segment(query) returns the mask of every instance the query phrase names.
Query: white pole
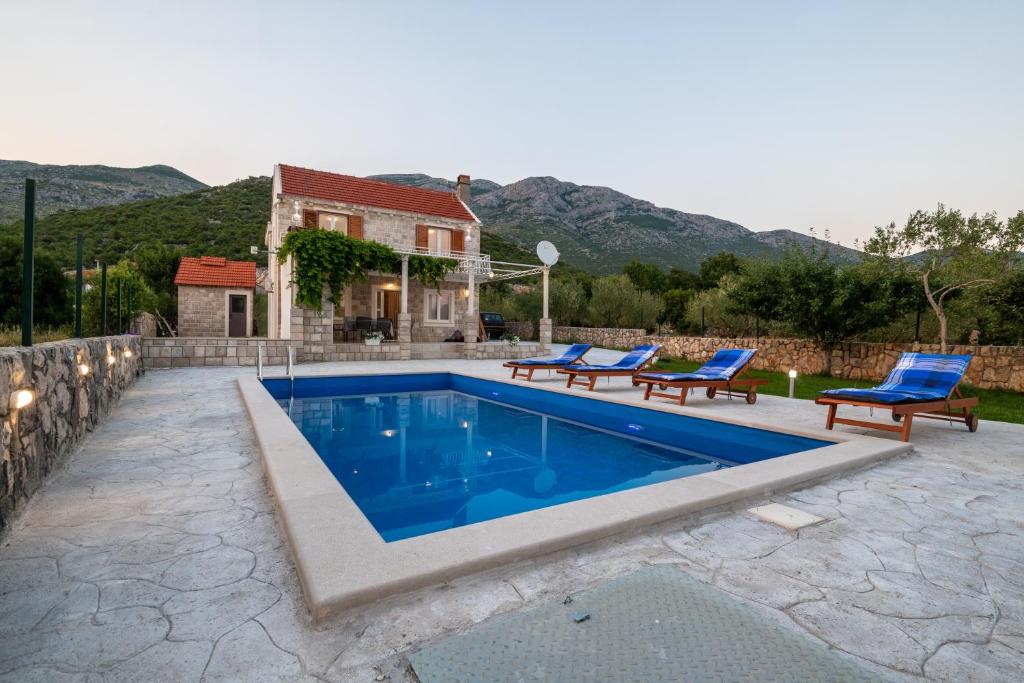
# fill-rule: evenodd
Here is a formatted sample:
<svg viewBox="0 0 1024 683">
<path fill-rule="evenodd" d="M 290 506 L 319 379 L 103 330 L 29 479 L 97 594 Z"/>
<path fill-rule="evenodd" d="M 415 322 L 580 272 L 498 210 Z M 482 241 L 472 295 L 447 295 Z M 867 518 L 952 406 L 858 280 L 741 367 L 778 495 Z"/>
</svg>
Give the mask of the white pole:
<svg viewBox="0 0 1024 683">
<path fill-rule="evenodd" d="M 475 286 L 474 271 L 472 265 L 468 274 L 468 290 L 467 315 L 473 315 L 475 311 L 475 291 L 474 293 Z"/>
<path fill-rule="evenodd" d="M 406 255 L 401 258 L 401 295 L 400 314 L 408 314 L 408 256 Z"/>
<path fill-rule="evenodd" d="M 543 267 L 543 313 L 542 317 L 545 319 L 549 318 L 549 275 L 550 267 Z"/>
<path fill-rule="evenodd" d="M 789 399 L 795 398 L 795 381 L 797 376 L 797 372 L 795 369 L 791 369 L 788 374 L 789 378 Z"/>
</svg>

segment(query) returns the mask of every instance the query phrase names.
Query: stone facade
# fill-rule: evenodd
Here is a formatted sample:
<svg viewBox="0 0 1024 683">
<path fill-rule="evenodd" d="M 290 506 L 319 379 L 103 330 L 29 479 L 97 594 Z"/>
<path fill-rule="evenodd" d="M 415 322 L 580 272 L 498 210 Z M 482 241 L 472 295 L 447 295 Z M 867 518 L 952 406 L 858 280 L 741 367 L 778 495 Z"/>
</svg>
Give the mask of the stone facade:
<svg viewBox="0 0 1024 683">
<path fill-rule="evenodd" d="M 506 333 L 517 336 L 522 340 L 533 340 L 537 339 L 533 321 L 506 321 Z"/>
<path fill-rule="evenodd" d="M 0 349 L 0 506 L 0 535 L 7 529 L 16 510 L 30 498 L 51 471 L 58 467 L 87 431 L 91 430 L 105 417 L 142 370 L 141 339 L 136 336 L 125 335 L 45 343 L 29 347 L 9 347 Z M 11 393 L 23 389 L 32 390 L 35 400 L 21 409 L 11 409 L 10 402 Z M 83 375 L 80 366 L 88 366 L 88 373 Z"/>
<path fill-rule="evenodd" d="M 189 286 L 183 285 L 178 287 L 178 336 L 183 337 L 227 337 L 228 328 L 227 315 L 229 294 L 243 295 L 247 297 L 246 336 L 251 335 L 252 325 L 252 290 L 207 286 Z"/>
<path fill-rule="evenodd" d="M 554 340 L 562 343 L 585 342 L 606 348 L 629 348 L 641 343 L 659 343 L 664 347 L 664 355 L 698 361 L 707 360 L 717 349 L 731 347 L 758 348 L 759 352 L 752 364 L 753 368 L 782 372 L 795 369 L 804 374 L 823 372 L 824 356 L 820 348 L 811 340 L 774 338 L 728 338 L 669 336 L 651 336 L 641 329 L 554 327 Z M 861 380 L 881 380 L 889 373 L 900 353 L 906 351 L 939 353 L 939 346 L 935 344 L 918 344 L 845 342 L 832 351 L 832 376 Z M 1024 391 L 1024 347 L 974 346 L 948 346 L 948 353 L 959 354 L 969 353 L 974 355 L 965 378 L 966 382 L 979 388 Z"/>
<path fill-rule="evenodd" d="M 475 223 L 403 211 L 384 209 L 300 196 L 276 195 L 264 242 L 273 250 L 278 249 L 290 226 L 301 225 L 301 211 L 308 210 L 361 217 L 363 221 L 363 239 L 379 242 L 400 250 L 413 250 L 416 246 L 416 228 L 418 224 L 464 232 L 464 254 L 479 255 L 479 229 Z M 272 330 L 279 324 L 288 331 L 294 332 L 292 289 L 289 283 L 292 277 L 290 260 L 278 263 L 272 251 L 268 263 L 268 271 L 273 289 L 269 297 L 269 324 Z M 413 341 L 435 341 L 445 338 L 459 323 L 448 324 L 446 333 L 443 326 L 424 325 L 423 285 L 411 279 L 410 284 L 409 312 L 412 316 Z M 346 296 L 348 315 L 372 315 L 371 287 L 375 281 L 389 281 L 397 285 L 401 279 L 398 275 L 373 277 L 369 283 L 357 283 Z M 464 290 L 467 285 L 454 279 L 442 284 L 445 288 Z M 465 308 L 465 296 L 460 304 Z"/>
<path fill-rule="evenodd" d="M 285 365 L 287 361 L 287 348 L 294 347 L 297 362 L 301 354 L 302 343 L 285 340 L 270 340 L 261 338 L 186 337 L 148 337 L 143 340 L 142 351 L 146 366 L 152 368 L 217 366 L 256 366 L 257 347 L 262 344 L 264 351 L 264 365 Z"/>
</svg>

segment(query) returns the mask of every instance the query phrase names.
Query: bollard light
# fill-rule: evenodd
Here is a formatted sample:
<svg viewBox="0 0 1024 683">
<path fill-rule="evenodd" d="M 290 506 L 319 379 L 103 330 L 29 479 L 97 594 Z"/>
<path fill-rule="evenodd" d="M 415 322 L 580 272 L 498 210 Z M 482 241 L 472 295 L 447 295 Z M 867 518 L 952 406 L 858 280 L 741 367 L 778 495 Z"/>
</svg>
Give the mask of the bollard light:
<svg viewBox="0 0 1024 683">
<path fill-rule="evenodd" d="M 133 356 L 133 352 L 129 348 L 125 348 L 123 354 L 125 358 L 130 358 Z"/>
<path fill-rule="evenodd" d="M 79 373 L 84 377 L 88 375 L 91 371 L 91 367 L 87 364 L 83 362 L 78 365 Z"/>
<path fill-rule="evenodd" d="M 788 374 L 789 378 L 789 398 L 795 398 L 795 382 L 798 374 L 796 369 L 791 369 Z"/>
<path fill-rule="evenodd" d="M 19 410 L 31 404 L 34 398 L 34 395 L 32 391 L 27 389 L 21 389 L 12 393 L 10 400 L 10 408 L 13 410 Z"/>
<path fill-rule="evenodd" d="M 112 366 L 116 363 L 116 359 L 113 354 L 106 356 L 106 361 L 108 365 L 108 366 Z"/>
</svg>

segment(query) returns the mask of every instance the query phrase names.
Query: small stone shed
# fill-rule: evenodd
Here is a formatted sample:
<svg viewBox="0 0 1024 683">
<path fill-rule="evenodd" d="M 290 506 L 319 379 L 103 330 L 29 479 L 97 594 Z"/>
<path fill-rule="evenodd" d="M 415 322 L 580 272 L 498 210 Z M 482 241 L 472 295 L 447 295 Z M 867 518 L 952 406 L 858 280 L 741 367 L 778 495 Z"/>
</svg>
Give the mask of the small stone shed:
<svg viewBox="0 0 1024 683">
<path fill-rule="evenodd" d="M 247 261 L 232 261 L 222 257 L 182 257 L 174 282 L 178 289 L 178 335 L 182 337 L 250 337 L 253 331 L 253 296 L 256 285 L 256 263 Z"/>
</svg>

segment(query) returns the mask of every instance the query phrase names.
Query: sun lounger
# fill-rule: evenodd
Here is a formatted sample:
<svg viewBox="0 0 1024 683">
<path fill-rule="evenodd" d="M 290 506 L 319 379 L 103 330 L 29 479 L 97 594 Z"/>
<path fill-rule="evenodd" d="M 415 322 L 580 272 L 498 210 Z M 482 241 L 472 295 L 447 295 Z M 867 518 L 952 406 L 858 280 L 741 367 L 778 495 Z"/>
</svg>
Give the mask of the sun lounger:
<svg viewBox="0 0 1024 683">
<path fill-rule="evenodd" d="M 678 401 L 679 405 L 684 405 L 688 392 L 695 388 L 706 388 L 706 394 L 709 399 L 714 398 L 719 392 L 730 397 L 744 397 L 748 404 L 754 404 L 757 399 L 757 386 L 767 384 L 767 380 L 750 378 L 749 373 L 749 365 L 757 351 L 749 349 L 724 349 L 716 352 L 710 360 L 695 372 L 685 373 L 644 372 L 636 374 L 633 380 L 634 387 L 645 383 L 644 400 L 649 400 L 651 396 L 674 399 Z M 678 395 L 665 392 L 669 388 L 676 388 L 680 390 Z M 653 391 L 656 386 L 661 391 Z"/>
<path fill-rule="evenodd" d="M 573 345 L 557 358 L 543 359 L 531 359 L 515 360 L 504 363 L 503 367 L 513 369 L 512 378 L 516 378 L 522 373 L 527 381 L 531 381 L 535 370 L 557 370 L 573 364 L 580 363 L 584 355 L 591 349 L 591 345 L 582 343 Z"/>
<path fill-rule="evenodd" d="M 979 403 L 977 397 L 963 397 L 958 386 L 971 360 L 971 355 L 955 355 L 902 353 L 891 373 L 881 385 L 865 389 L 847 388 L 822 391 L 815 403 L 829 407 L 825 428 L 831 430 L 836 423 L 900 433 L 901 441 L 909 441 L 913 416 L 960 422 L 964 423 L 971 433 L 978 429 L 978 417 L 970 410 Z M 892 419 L 903 424 L 895 425 L 838 417 L 836 413 L 839 405 L 850 405 L 891 410 Z"/>
<path fill-rule="evenodd" d="M 568 375 L 566 387 L 569 388 L 576 384 L 583 386 L 587 386 L 588 390 L 593 391 L 597 378 L 602 377 L 625 376 L 633 376 L 644 369 L 653 362 L 660 349 L 660 345 L 639 345 L 616 363 L 611 365 L 575 365 L 557 370 L 559 373 Z M 577 380 L 581 376 L 586 379 Z"/>
</svg>

